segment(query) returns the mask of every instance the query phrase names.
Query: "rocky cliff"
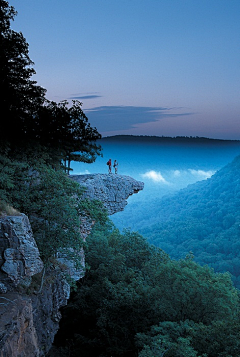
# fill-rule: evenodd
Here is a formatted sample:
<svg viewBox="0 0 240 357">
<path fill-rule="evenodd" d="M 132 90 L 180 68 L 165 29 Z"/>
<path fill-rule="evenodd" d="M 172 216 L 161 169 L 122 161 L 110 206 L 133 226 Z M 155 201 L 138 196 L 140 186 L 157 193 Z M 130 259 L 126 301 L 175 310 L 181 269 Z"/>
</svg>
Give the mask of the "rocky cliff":
<svg viewBox="0 0 240 357">
<path fill-rule="evenodd" d="M 127 198 L 131 195 L 138 192 L 143 189 L 144 185 L 143 182 L 139 182 L 128 176 L 119 175 L 111 174 L 90 174 L 86 175 L 71 175 L 71 178 L 85 188 L 85 192 L 82 197 L 84 197 L 101 201 L 107 210 L 109 215 L 111 215 L 117 212 L 122 211 L 127 204 Z"/>
<path fill-rule="evenodd" d="M 44 357 L 50 348 L 59 326 L 60 315 L 59 308 L 67 304 L 70 293 L 70 286 L 64 278 L 60 264 L 50 268 L 45 268 L 41 260 L 37 246 L 34 239 L 29 221 L 23 213 L 17 216 L 0 216 L 0 357 Z M 81 185 L 85 187 L 84 198 L 101 200 L 110 215 L 123 209 L 127 203 L 127 197 L 143 189 L 143 184 L 127 176 L 94 174 L 96 175 L 75 175 L 70 177 Z M 81 216 L 81 235 L 84 240 L 90 232 L 94 223 L 87 217 Z M 71 269 L 71 262 L 69 262 L 69 271 L 76 280 L 82 276 L 83 271 L 77 272 Z M 81 256 L 84 264 L 84 252 L 79 252 Z M 64 262 L 59 258 L 60 263 Z"/>
</svg>

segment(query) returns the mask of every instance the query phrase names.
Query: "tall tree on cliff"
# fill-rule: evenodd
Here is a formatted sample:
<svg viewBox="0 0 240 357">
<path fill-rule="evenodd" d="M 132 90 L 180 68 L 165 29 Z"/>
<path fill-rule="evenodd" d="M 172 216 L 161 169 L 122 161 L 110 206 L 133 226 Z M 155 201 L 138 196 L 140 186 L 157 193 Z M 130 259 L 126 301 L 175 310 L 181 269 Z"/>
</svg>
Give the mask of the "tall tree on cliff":
<svg viewBox="0 0 240 357">
<path fill-rule="evenodd" d="M 32 131 L 36 130 L 35 136 L 44 146 L 52 148 L 57 158 L 63 159 L 66 170 L 69 174 L 71 161 L 77 161 L 91 163 L 95 161 L 97 155 L 101 155 L 101 146 L 95 142 L 101 137 L 96 128 L 91 126 L 81 107 L 82 103 L 76 100 L 72 102 L 72 106 L 70 108 L 67 101 L 63 101 L 58 104 L 54 102 L 46 101 L 45 105 L 41 107 L 34 119 L 34 126 Z"/>
<path fill-rule="evenodd" d="M 8 4 L 6 0 L 0 0 L 0 80 L 1 102 L 1 111 L 2 123 L 0 133 L 1 140 L 8 141 L 12 141 L 27 135 L 30 122 L 40 105 L 44 103 L 46 90 L 36 84 L 31 78 L 35 71 L 32 66 L 34 64 L 29 57 L 28 44 L 22 33 L 13 31 L 10 27 L 10 23 L 17 14 L 14 8 Z"/>
<path fill-rule="evenodd" d="M 29 57 L 28 44 L 22 33 L 13 31 L 10 27 L 10 23 L 17 14 L 14 8 L 5 0 L 0 0 L 0 89 L 1 93 L 0 104 L 2 123 L 0 134 L 0 148 L 5 148 L 7 143 L 16 148 L 18 153 L 21 146 L 21 151 L 32 143 L 34 143 L 34 152 L 37 152 L 37 143 L 47 148 L 50 158 L 51 164 L 55 164 L 65 160 L 67 169 L 69 173 L 71 160 L 93 163 L 101 151 L 101 147 L 96 144 L 96 140 L 102 138 L 96 128 L 91 127 L 86 116 L 83 112 L 81 108 L 82 103 L 73 100 L 72 106 L 68 107 L 68 102 L 64 101 L 59 104 L 46 100 L 45 96 L 46 90 L 41 87 L 34 81 L 31 78 L 35 71 L 33 67 L 33 63 Z"/>
</svg>

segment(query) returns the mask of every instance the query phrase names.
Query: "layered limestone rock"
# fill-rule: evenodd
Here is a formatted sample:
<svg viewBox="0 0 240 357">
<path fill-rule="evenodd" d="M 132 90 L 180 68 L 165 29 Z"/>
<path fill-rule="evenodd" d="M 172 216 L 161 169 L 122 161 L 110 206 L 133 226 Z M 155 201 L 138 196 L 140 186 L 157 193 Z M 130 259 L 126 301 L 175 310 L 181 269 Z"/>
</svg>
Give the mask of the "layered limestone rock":
<svg viewBox="0 0 240 357">
<path fill-rule="evenodd" d="M 43 267 L 43 263 L 40 257 L 38 248 L 34 239 L 29 221 L 27 215 L 21 214 L 18 216 L 6 216 L 1 218 L 0 225 L 1 223 L 0 232 L 0 276 L 1 282 L 0 291 L 5 288 L 2 286 L 6 283 L 8 291 L 18 286 L 21 283 L 27 285 L 31 284 L 31 277 L 36 274 L 42 271 Z"/>
<path fill-rule="evenodd" d="M 50 348 L 58 329 L 61 316 L 59 309 L 67 304 L 70 293 L 70 286 L 63 277 L 61 265 L 45 269 L 39 255 L 38 249 L 27 216 L 21 214 L 17 216 L 0 216 L 0 357 L 42 357 L 46 355 Z M 109 213 L 112 214 L 123 209 L 127 203 L 126 198 L 144 188 L 143 184 L 127 176 L 109 175 L 94 175 L 70 176 L 86 189 L 84 194 L 85 198 L 101 200 Z M 81 235 L 84 240 L 90 232 L 94 222 L 88 217 L 81 216 Z M 72 277 L 79 280 L 84 271 L 77 272 L 73 268 Z M 70 272 L 73 264 L 69 262 Z M 83 257 L 84 264 L 84 252 L 79 252 Z"/>
<path fill-rule="evenodd" d="M 50 349 L 55 335 L 58 329 L 61 316 L 58 310 L 63 306 L 65 306 L 70 295 L 70 286 L 62 277 L 62 273 L 59 268 L 46 273 L 35 241 L 32 232 L 28 217 L 23 214 L 16 216 L 4 216 L 0 218 L 0 331 L 0 357 L 17 357 L 44 356 L 46 352 Z"/>
<path fill-rule="evenodd" d="M 127 198 L 131 195 L 138 192 L 143 189 L 145 183 L 136 180 L 128 176 L 111 174 L 88 174 L 84 175 L 72 175 L 70 176 L 73 180 L 77 182 L 86 189 L 82 197 L 86 198 L 100 200 L 103 204 L 107 210 L 109 215 L 111 215 L 117 212 L 122 211 L 127 204 Z"/>
</svg>

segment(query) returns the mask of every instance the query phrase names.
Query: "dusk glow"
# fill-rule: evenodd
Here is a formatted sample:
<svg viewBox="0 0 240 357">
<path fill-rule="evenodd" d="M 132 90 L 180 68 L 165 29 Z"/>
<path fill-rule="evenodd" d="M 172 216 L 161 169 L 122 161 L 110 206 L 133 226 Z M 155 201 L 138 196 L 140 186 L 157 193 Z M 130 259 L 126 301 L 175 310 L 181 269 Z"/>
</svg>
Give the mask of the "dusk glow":
<svg viewBox="0 0 240 357">
<path fill-rule="evenodd" d="M 13 0 L 9 2 L 19 12 L 12 25 L 13 30 L 21 31 L 29 44 L 30 57 L 35 63 L 34 67 L 37 73 L 35 77 L 39 85 L 47 89 L 47 98 L 56 101 L 78 99 L 83 102 L 83 108 L 92 124 L 105 136 L 119 134 L 179 136 L 200 136 L 227 139 L 240 139 L 240 65 L 240 0 L 161 0 L 124 0 L 120 1 L 108 0 L 93 0 L 47 1 Z"/>
</svg>

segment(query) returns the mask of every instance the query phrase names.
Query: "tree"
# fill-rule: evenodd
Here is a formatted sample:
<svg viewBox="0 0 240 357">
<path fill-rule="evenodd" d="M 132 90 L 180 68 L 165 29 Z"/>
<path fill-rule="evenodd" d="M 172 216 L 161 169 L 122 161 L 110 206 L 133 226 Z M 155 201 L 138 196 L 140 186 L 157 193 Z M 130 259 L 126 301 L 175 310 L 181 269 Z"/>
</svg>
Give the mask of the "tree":
<svg viewBox="0 0 240 357">
<path fill-rule="evenodd" d="M 102 137 L 98 132 L 97 129 L 92 127 L 82 109 L 82 103 L 76 100 L 72 101 L 72 106 L 68 107 L 69 103 L 65 101 L 58 103 L 51 101 L 46 101 L 44 106 L 40 107 L 38 112 L 33 121 L 32 133 L 35 133 L 35 137 L 42 145 L 53 148 L 57 156 L 65 162 L 65 169 L 69 174 L 71 161 L 78 161 L 90 163 L 95 161 L 97 155 L 100 155 L 101 147 L 95 142 Z"/>
<path fill-rule="evenodd" d="M 4 0 L 0 0 L 0 80 L 1 102 L 1 115 L 4 121 L 4 125 L 2 125 L 0 133 L 1 141 L 9 141 L 24 137 L 29 133 L 29 124 L 40 105 L 42 105 L 45 99 L 45 94 L 46 90 L 36 84 L 31 78 L 35 71 L 32 67 L 33 63 L 29 56 L 28 45 L 22 33 L 13 31 L 10 27 L 10 21 L 13 20 L 17 13 L 13 7 L 9 6 L 8 2 Z"/>
<path fill-rule="evenodd" d="M 190 254 L 185 260 L 175 261 L 170 259 L 166 253 L 156 247 L 149 245 L 147 241 L 137 233 L 126 231 L 121 235 L 118 230 L 108 226 L 100 227 L 96 224 L 86 242 L 87 246 L 85 250 L 88 269 L 85 276 L 79 283 L 77 291 L 73 294 L 68 306 L 62 310 L 63 316 L 60 328 L 55 340 L 56 345 L 70 348 L 69 355 L 73 356 L 115 356 L 128 357 L 132 356 L 151 357 L 206 357 L 204 349 L 211 351 L 212 339 L 207 339 L 208 333 L 215 337 L 219 331 L 221 335 L 217 342 L 219 354 L 209 354 L 209 357 L 238 356 L 233 354 L 220 354 L 224 351 L 233 351 L 238 349 L 233 346 L 234 337 L 238 336 L 239 330 L 239 298 L 237 290 L 233 286 L 228 274 L 215 274 L 213 270 L 207 267 L 202 267 L 194 262 Z M 227 338 L 228 328 L 232 323 L 236 331 L 230 330 L 234 336 Z M 201 345 L 201 328 L 205 335 L 204 346 Z"/>
<path fill-rule="evenodd" d="M 28 45 L 22 33 L 13 31 L 10 27 L 11 22 L 17 13 L 13 7 L 9 6 L 8 2 L 4 0 L 0 0 L 0 71 L 1 113 L 4 123 L 0 132 L 0 148 L 3 153 L 6 147 L 10 148 L 14 155 L 19 154 L 19 147 L 21 147 L 21 152 L 29 151 L 29 147 L 34 147 L 35 151 L 40 150 L 44 147 L 48 149 L 51 156 L 51 166 L 58 166 L 61 161 L 65 162 L 66 171 L 69 173 L 71 160 L 93 163 L 101 151 L 101 147 L 96 144 L 96 140 L 102 138 L 96 128 L 91 127 L 87 117 L 83 112 L 81 107 L 82 103 L 74 100 L 71 107 L 67 101 L 57 103 L 49 101 L 45 98 L 46 90 L 41 87 L 34 81 L 31 78 L 35 71 L 32 66 L 34 64 L 29 56 Z"/>
</svg>

